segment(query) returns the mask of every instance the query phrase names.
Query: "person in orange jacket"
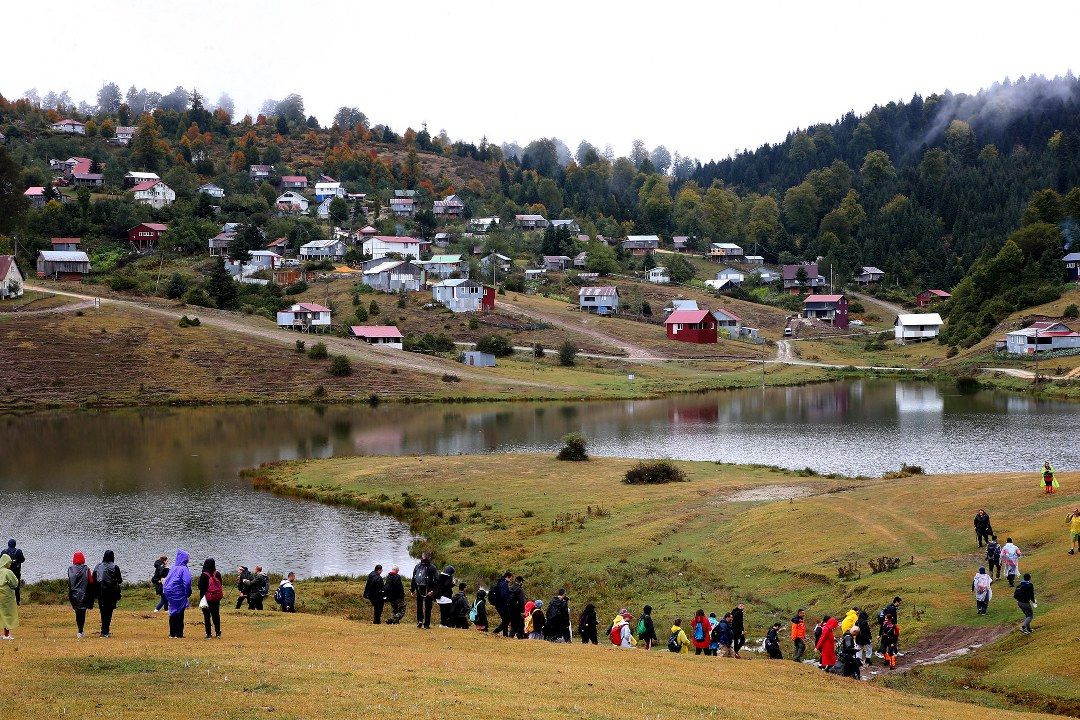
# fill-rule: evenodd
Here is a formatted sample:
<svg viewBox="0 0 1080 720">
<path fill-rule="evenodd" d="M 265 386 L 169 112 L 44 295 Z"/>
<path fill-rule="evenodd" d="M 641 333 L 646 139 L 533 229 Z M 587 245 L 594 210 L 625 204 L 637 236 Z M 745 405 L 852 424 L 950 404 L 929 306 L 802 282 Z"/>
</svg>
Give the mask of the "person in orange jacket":
<svg viewBox="0 0 1080 720">
<path fill-rule="evenodd" d="M 805 609 L 800 608 L 797 613 L 791 620 L 791 638 L 793 642 L 794 652 L 792 659 L 797 662 L 801 662 L 805 652 L 805 640 L 806 636 L 805 617 Z"/>
<path fill-rule="evenodd" d="M 837 661 L 835 650 L 835 637 L 834 630 L 838 627 L 839 623 L 836 619 L 830 616 L 826 616 L 823 621 L 822 633 L 816 644 L 816 648 L 820 654 L 820 664 L 822 668 L 828 671 L 836 665 Z"/>
</svg>

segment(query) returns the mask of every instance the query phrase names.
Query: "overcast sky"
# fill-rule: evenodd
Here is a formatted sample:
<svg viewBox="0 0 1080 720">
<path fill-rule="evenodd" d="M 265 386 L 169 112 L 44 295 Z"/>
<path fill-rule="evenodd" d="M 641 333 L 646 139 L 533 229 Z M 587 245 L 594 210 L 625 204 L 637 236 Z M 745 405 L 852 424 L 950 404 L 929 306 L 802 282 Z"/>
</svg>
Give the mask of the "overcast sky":
<svg viewBox="0 0 1080 720">
<path fill-rule="evenodd" d="M 539 137 L 557 136 L 573 149 L 582 138 L 626 155 L 633 137 L 705 160 L 784 138 L 788 130 L 836 118 L 851 109 L 860 114 L 878 104 L 939 91 L 972 92 L 1007 77 L 1065 74 L 1074 60 L 1080 3 L 934 2 L 877 3 L 857 2 L 722 2 L 546 0 L 542 2 L 426 2 L 302 2 L 217 0 L 167 3 L 101 0 L 74 4 L 5 3 L 3 41 L 0 45 L 0 94 L 13 99 L 33 87 L 40 92 L 68 90 L 74 99 L 94 102 L 97 89 L 107 81 L 165 92 L 178 85 L 197 89 L 213 101 L 224 90 L 235 99 L 238 115 L 257 111 L 263 100 L 299 92 L 309 112 L 328 125 L 339 105 L 357 106 L 375 123 L 386 123 L 399 132 L 427 121 L 433 134 L 444 128 L 454 139 L 526 142 Z"/>
</svg>

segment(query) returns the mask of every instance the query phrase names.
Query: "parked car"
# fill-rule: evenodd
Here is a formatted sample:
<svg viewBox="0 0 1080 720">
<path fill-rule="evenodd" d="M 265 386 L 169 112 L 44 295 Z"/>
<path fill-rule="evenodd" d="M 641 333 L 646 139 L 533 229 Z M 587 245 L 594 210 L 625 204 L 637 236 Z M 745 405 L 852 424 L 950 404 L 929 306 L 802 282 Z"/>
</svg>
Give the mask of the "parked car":
<svg viewBox="0 0 1080 720">
<path fill-rule="evenodd" d="M 863 321 L 856 319 L 852 320 L 848 323 L 852 326 L 862 326 L 865 324 Z"/>
<path fill-rule="evenodd" d="M 788 337 L 792 336 L 793 332 L 791 327 L 785 327 L 784 332 L 784 337 Z"/>
</svg>

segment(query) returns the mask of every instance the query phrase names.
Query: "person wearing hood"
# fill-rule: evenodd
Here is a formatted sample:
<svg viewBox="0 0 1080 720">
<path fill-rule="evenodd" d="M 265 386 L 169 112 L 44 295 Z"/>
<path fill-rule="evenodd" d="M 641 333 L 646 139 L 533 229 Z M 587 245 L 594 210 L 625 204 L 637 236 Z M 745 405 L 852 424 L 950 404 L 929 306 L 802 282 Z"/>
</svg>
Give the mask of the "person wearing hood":
<svg viewBox="0 0 1080 720">
<path fill-rule="evenodd" d="M 392 612 L 391 616 L 387 621 L 388 624 L 399 624 L 406 612 L 406 608 L 404 599 L 405 595 L 404 587 L 399 567 L 395 565 L 391 569 L 385 580 L 384 588 L 386 600 L 390 605 Z"/>
<path fill-rule="evenodd" d="M 569 603 L 569 599 L 564 588 L 560 588 L 555 596 L 548 604 L 548 609 L 546 613 L 546 638 L 555 642 L 571 642 L 571 623 Z"/>
<path fill-rule="evenodd" d="M 372 604 L 373 620 L 373 624 L 381 624 L 381 619 L 383 607 L 385 599 L 385 581 L 382 576 L 382 565 L 377 563 L 372 572 L 368 573 L 362 597 L 368 600 Z"/>
<path fill-rule="evenodd" d="M 1080 507 L 1078 507 L 1066 517 L 1066 523 L 1069 527 L 1070 537 L 1070 548 L 1067 554 L 1073 555 L 1080 550 Z"/>
<path fill-rule="evenodd" d="M 155 594 L 159 596 L 159 600 L 154 610 L 155 614 L 167 606 L 167 601 L 162 592 L 162 585 L 164 578 L 168 575 L 167 556 L 162 554 L 154 563 L 154 567 L 151 577 L 151 582 L 154 588 Z"/>
<path fill-rule="evenodd" d="M 69 593 L 69 602 L 75 613 L 78 639 L 83 637 L 86 611 L 92 608 L 94 603 L 94 575 L 85 563 L 85 555 L 81 552 L 75 552 L 67 574 Z"/>
<path fill-rule="evenodd" d="M 630 623 L 632 616 L 628 612 L 616 616 L 611 635 L 613 639 L 618 638 L 617 646 L 621 648 L 632 648 L 634 644 Z"/>
<path fill-rule="evenodd" d="M 1016 579 L 1019 575 L 1019 560 L 1023 553 L 1013 541 L 1012 537 L 1008 537 L 1004 546 L 1002 546 L 1000 554 L 1000 563 L 1004 567 L 1008 582 L 1010 587 L 1014 586 Z"/>
<path fill-rule="evenodd" d="M 594 603 L 587 603 L 579 619 L 578 629 L 582 644 L 598 645 L 598 620 Z"/>
<path fill-rule="evenodd" d="M 237 588 L 238 594 L 234 609 L 239 610 L 244 602 L 247 601 L 249 609 L 253 609 L 249 594 L 250 594 L 254 580 L 254 574 L 245 566 L 238 566 L 237 571 Z"/>
<path fill-rule="evenodd" d="M 1042 478 L 1045 494 L 1054 494 L 1059 487 L 1055 472 L 1048 459 L 1044 464 L 1042 472 Z"/>
<path fill-rule="evenodd" d="M 993 579 L 986 571 L 985 567 L 980 567 L 978 571 L 975 575 L 972 584 L 972 590 L 975 596 L 977 610 L 977 614 L 983 615 L 987 614 L 989 602 L 992 598 L 992 587 Z"/>
<path fill-rule="evenodd" d="M 732 627 L 732 614 L 727 612 L 713 630 L 713 635 L 720 651 L 723 653 L 724 657 L 730 658 L 735 657 L 733 650 L 734 635 Z"/>
<path fill-rule="evenodd" d="M 861 664 L 858 656 L 859 638 L 858 640 L 859 630 L 858 625 L 854 625 L 846 632 L 842 636 L 840 647 L 840 659 L 842 670 L 842 674 L 846 677 L 851 677 L 857 680 L 861 679 Z"/>
<path fill-rule="evenodd" d="M 691 643 L 681 626 L 682 622 L 681 618 L 677 618 L 671 628 L 671 632 L 668 642 L 668 648 L 670 652 L 685 653 L 689 653 Z"/>
<path fill-rule="evenodd" d="M 207 558 L 204 562 L 200 576 L 197 584 L 200 598 L 199 606 L 203 614 L 206 639 L 211 639 L 211 622 L 213 627 L 216 639 L 221 637 L 220 603 L 223 598 L 223 587 L 221 574 L 216 568 L 216 561 L 212 558 Z"/>
<path fill-rule="evenodd" d="M 545 631 L 546 623 L 546 617 L 543 608 L 544 604 L 542 600 L 537 599 L 526 623 L 528 631 L 528 639 L 533 640 L 537 640 L 546 639 Z"/>
<path fill-rule="evenodd" d="M 482 588 L 478 588 L 475 598 L 475 601 L 470 612 L 470 616 L 469 620 L 478 631 L 484 632 L 488 631 L 487 599 L 487 591 Z"/>
<path fill-rule="evenodd" d="M 189 555 L 186 551 L 178 548 L 174 565 L 170 570 L 163 583 L 163 593 L 168 602 L 170 638 L 183 638 L 185 612 L 188 606 L 188 600 L 191 593 L 191 575 L 188 567 Z"/>
<path fill-rule="evenodd" d="M 847 633 L 858 621 L 859 607 L 854 607 L 848 611 L 843 620 L 840 627 L 842 633 Z"/>
<path fill-rule="evenodd" d="M 497 635 L 501 633 L 504 637 L 508 636 L 511 623 L 511 616 L 507 608 L 510 590 L 510 585 L 513 578 L 513 573 L 507 570 L 494 586 L 488 598 L 490 602 L 495 608 L 501 622 L 490 632 Z"/>
<path fill-rule="evenodd" d="M 10 569 L 19 582 L 16 586 L 15 590 L 16 604 L 21 604 L 21 570 L 22 566 L 25 561 L 25 556 L 22 550 L 17 547 L 17 543 L 15 539 L 9 539 L 6 548 L 0 554 L 9 556 L 11 558 Z"/>
<path fill-rule="evenodd" d="M 1000 548 L 996 535 L 991 535 L 990 539 L 987 543 L 985 557 L 988 570 L 988 574 L 995 575 L 996 569 L 996 579 L 1000 579 L 1001 575 L 1001 565 Z"/>
<path fill-rule="evenodd" d="M 979 509 L 974 518 L 974 527 L 977 538 L 978 547 L 982 548 L 984 543 L 988 543 L 993 532 L 990 517 L 984 509 Z"/>
<path fill-rule="evenodd" d="M 797 662 L 801 662 L 805 653 L 805 641 L 806 637 L 805 616 L 805 609 L 800 608 L 791 620 L 791 637 L 794 648 L 794 653 L 792 659 Z"/>
<path fill-rule="evenodd" d="M 718 656 L 719 648 L 719 643 L 715 632 L 714 632 L 719 623 L 719 621 L 716 616 L 715 612 L 709 612 L 709 633 L 710 641 L 709 648 L 705 651 L 706 656 Z"/>
<path fill-rule="evenodd" d="M 269 596 L 269 577 L 262 567 L 257 565 L 254 571 L 254 578 L 250 586 L 248 597 L 249 609 L 261 611 L 265 608 L 263 605 L 265 598 Z"/>
<path fill-rule="evenodd" d="M 19 585 L 19 580 L 11 570 L 12 557 L 5 553 L 0 555 L 0 624 L 3 628 L 3 640 L 12 640 L 11 630 L 18 626 L 18 604 L 15 596 Z"/>
<path fill-rule="evenodd" d="M 103 553 L 103 560 L 95 568 L 93 572 L 101 621 L 101 637 L 105 638 L 110 637 L 111 622 L 114 611 L 121 597 L 122 574 L 119 568 L 114 561 L 114 553 L 111 549 Z"/>
<path fill-rule="evenodd" d="M 457 592 L 454 594 L 450 608 L 451 618 L 451 627 L 462 629 L 468 629 L 470 608 L 466 593 L 467 584 L 462 582 L 458 584 Z"/>
<path fill-rule="evenodd" d="M 771 627 L 766 636 L 764 647 L 770 659 L 783 659 L 779 638 L 779 632 L 782 626 L 781 623 L 774 623 Z"/>
<path fill-rule="evenodd" d="M 859 629 L 859 633 L 857 637 L 859 648 L 859 656 L 863 663 L 869 666 L 873 664 L 873 642 L 868 612 L 865 610 L 861 610 L 856 625 Z"/>
<path fill-rule="evenodd" d="M 835 650 L 835 630 L 839 624 L 837 620 L 830 616 L 826 616 L 823 620 L 821 635 L 816 644 L 816 649 L 820 655 L 820 665 L 822 669 L 828 670 L 832 668 L 836 665 L 837 661 Z"/>
<path fill-rule="evenodd" d="M 525 639 L 524 623 L 526 602 L 523 584 L 525 579 L 520 575 L 515 578 L 513 583 L 511 583 L 507 601 L 507 609 L 510 614 L 511 628 L 511 635 L 518 639 Z"/>
<path fill-rule="evenodd" d="M 711 626 L 703 610 L 699 609 L 696 613 L 691 623 L 691 640 L 695 650 L 695 655 L 708 654 L 710 642 Z"/>
<path fill-rule="evenodd" d="M 294 613 L 296 597 L 295 592 L 295 584 L 296 576 L 294 572 L 289 572 L 285 578 L 280 583 L 275 595 L 275 602 L 277 602 L 282 612 L 287 612 Z"/>
<path fill-rule="evenodd" d="M 883 618 L 879 630 L 879 645 L 881 653 L 890 670 L 895 669 L 898 652 L 898 645 L 899 629 L 893 615 L 886 614 Z"/>
<path fill-rule="evenodd" d="M 443 570 L 438 576 L 436 583 L 435 596 L 435 601 L 439 608 L 439 625 L 443 627 L 453 627 L 453 622 L 451 610 L 450 611 L 456 583 L 454 577 L 455 569 L 453 565 L 446 565 Z"/>
<path fill-rule="evenodd" d="M 744 612 L 746 607 L 744 603 L 740 603 L 730 612 L 733 637 L 733 643 L 734 657 L 740 658 L 739 652 L 746 643 L 746 635 L 744 623 Z"/>
<path fill-rule="evenodd" d="M 654 622 L 651 613 L 653 608 L 649 605 L 643 606 L 643 614 L 639 622 L 640 631 L 638 634 L 638 641 L 643 645 L 646 650 L 651 650 L 658 639 L 655 628 Z"/>
<path fill-rule="evenodd" d="M 420 562 L 415 566 L 412 575 L 410 590 L 410 594 L 416 598 L 416 604 L 417 628 L 430 629 L 432 606 L 435 596 L 438 573 L 430 558 L 430 553 L 425 551 L 422 555 Z"/>
</svg>

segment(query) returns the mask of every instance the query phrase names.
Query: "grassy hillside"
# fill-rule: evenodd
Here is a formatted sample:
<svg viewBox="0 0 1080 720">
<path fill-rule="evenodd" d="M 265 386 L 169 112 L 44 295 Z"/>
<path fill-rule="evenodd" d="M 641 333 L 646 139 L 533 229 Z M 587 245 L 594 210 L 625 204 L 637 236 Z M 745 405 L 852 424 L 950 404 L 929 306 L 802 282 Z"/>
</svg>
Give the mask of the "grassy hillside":
<svg viewBox="0 0 1080 720">
<path fill-rule="evenodd" d="M 653 604 L 662 623 L 698 609 L 723 610 L 740 601 L 748 602 L 748 630 L 759 638 L 773 621 L 785 622 L 797 607 L 808 607 L 810 616 L 841 613 L 854 604 L 878 610 L 896 593 L 907 599 L 901 619 L 904 649 L 933 655 L 949 635 L 993 636 L 1019 621 L 1008 587 L 999 586 L 988 617 L 976 616 L 969 581 L 982 560 L 971 529 L 971 517 L 979 506 L 988 509 L 1000 536 L 1013 535 L 1026 553 L 1021 568 L 1033 573 L 1041 601 L 1032 638 L 1012 633 L 956 664 L 925 669 L 895 682 L 921 692 L 1004 707 L 1020 705 L 1080 715 L 1080 671 L 1072 661 L 1077 582 L 1063 517 L 1080 501 L 1077 474 L 1062 474 L 1063 493 L 1048 499 L 1040 493 L 1036 474 L 912 477 L 889 479 L 824 478 L 762 468 L 679 462 L 690 482 L 656 486 L 626 486 L 619 481 L 633 460 L 595 459 L 585 463 L 561 463 L 547 456 L 490 456 L 455 457 L 351 458 L 273 466 L 254 473 L 256 485 L 279 492 L 391 512 L 405 518 L 428 540 L 441 561 L 451 562 L 473 579 L 487 580 L 508 567 L 528 577 L 528 592 L 544 598 L 565 585 L 578 607 L 592 600 L 607 614 L 618 607 Z M 898 570 L 872 574 L 867 561 L 884 556 L 901 558 Z M 840 581 L 837 568 L 854 563 L 861 577 Z"/>
<path fill-rule="evenodd" d="M 513 706 L 526 705 L 531 718 L 624 718 L 630 713 L 650 717 L 684 717 L 731 713 L 752 718 L 833 718 L 837 707 L 858 707 L 861 712 L 899 718 L 931 717 L 946 720 L 988 720 L 1039 717 L 917 697 L 856 683 L 790 663 L 743 662 L 613 649 L 498 640 L 473 632 L 448 630 L 418 631 L 408 626 L 373 626 L 327 617 L 269 612 L 259 616 L 224 610 L 222 640 L 203 641 L 200 620 L 190 614 L 184 641 L 168 641 L 165 616 L 127 609 L 117 611 L 111 640 L 75 639 L 71 611 L 60 607 L 25 606 L 17 640 L 0 646 L 0 661 L 19 666 L 20 688 L 6 697 L 5 708 L 12 717 L 85 716 L 179 720 L 209 713 L 226 719 L 266 715 L 286 719 L 414 716 L 421 707 L 424 717 L 447 718 L 491 717 Z"/>
</svg>

